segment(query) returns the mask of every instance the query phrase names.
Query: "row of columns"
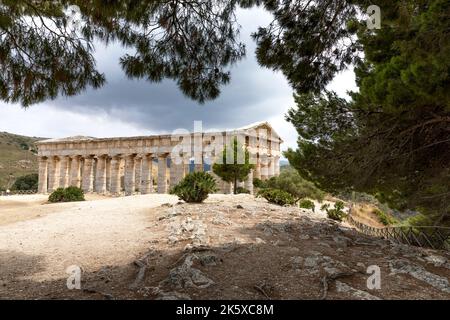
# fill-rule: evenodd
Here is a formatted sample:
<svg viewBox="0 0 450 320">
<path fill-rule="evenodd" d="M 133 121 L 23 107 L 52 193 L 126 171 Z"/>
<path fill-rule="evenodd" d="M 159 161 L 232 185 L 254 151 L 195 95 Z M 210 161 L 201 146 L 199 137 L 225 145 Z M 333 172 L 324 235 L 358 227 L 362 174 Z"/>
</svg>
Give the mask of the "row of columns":
<svg viewBox="0 0 450 320">
<path fill-rule="evenodd" d="M 95 192 L 102 194 L 109 193 L 119 195 L 123 190 L 127 196 L 136 193 L 147 194 L 155 192 L 154 187 L 155 179 L 157 183 L 157 193 L 167 193 L 169 188 L 179 183 L 190 170 L 189 161 L 184 161 L 180 165 L 171 160 L 169 180 L 167 176 L 169 154 L 153 154 L 139 155 L 134 154 L 110 156 L 106 155 L 94 156 L 63 156 L 43 157 L 39 158 L 39 193 L 49 193 L 59 188 L 65 188 L 69 186 L 81 187 L 85 193 Z M 273 176 L 279 175 L 279 158 L 271 157 L 263 164 L 258 158 L 257 164 L 250 174 L 247 180 L 239 185 L 253 192 L 253 178 L 266 180 Z M 229 193 L 232 189 L 232 185 L 224 182 L 215 176 L 222 192 Z M 196 159 L 194 171 L 204 171 L 203 159 Z M 154 165 L 157 165 L 157 178 L 152 175 Z"/>
</svg>

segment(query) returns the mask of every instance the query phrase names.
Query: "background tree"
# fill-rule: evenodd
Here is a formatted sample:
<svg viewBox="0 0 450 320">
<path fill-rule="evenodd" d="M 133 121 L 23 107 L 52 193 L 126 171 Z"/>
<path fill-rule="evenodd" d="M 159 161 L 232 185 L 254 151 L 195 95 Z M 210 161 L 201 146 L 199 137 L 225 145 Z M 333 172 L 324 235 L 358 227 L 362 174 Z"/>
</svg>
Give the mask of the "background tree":
<svg viewBox="0 0 450 320">
<path fill-rule="evenodd" d="M 295 95 L 297 106 L 287 113 L 287 120 L 294 124 L 299 134 L 299 147 L 297 151 L 289 150 L 286 154 L 291 163 L 306 178 L 316 182 L 321 188 L 333 192 L 349 189 L 373 194 L 381 201 L 401 210 L 409 208 L 424 213 L 426 217 L 415 222 L 422 224 L 450 225 L 450 102 L 449 77 L 450 71 L 449 2 L 441 0 L 427 1 L 399 1 L 383 7 L 383 24 L 380 30 L 368 30 L 362 22 L 357 28 L 358 42 L 364 50 L 364 57 L 357 59 L 356 72 L 359 91 L 351 94 L 351 100 L 347 102 L 330 93 Z"/>
<path fill-rule="evenodd" d="M 30 174 L 28 175 L 22 176 L 17 178 L 11 188 L 11 190 L 27 191 L 34 190 L 38 190 L 38 174 Z"/>
<path fill-rule="evenodd" d="M 234 194 L 237 194 L 238 186 L 238 182 L 242 182 L 246 180 L 251 171 L 254 167 L 254 165 L 250 163 L 250 158 L 249 153 L 245 146 L 244 146 L 239 143 L 237 138 L 234 138 L 231 143 L 226 145 L 220 156 L 222 160 L 221 163 L 217 162 L 213 164 L 213 172 L 218 175 L 221 179 L 234 185 Z"/>
</svg>

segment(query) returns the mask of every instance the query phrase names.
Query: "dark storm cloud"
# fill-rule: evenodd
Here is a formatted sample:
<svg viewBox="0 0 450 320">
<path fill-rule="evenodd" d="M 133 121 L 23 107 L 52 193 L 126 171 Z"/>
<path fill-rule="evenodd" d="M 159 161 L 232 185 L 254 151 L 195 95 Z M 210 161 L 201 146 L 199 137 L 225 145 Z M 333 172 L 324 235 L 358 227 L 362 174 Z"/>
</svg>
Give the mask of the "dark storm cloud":
<svg viewBox="0 0 450 320">
<path fill-rule="evenodd" d="M 290 98 L 291 90 L 282 76 L 266 69 L 259 67 L 254 56 L 255 46 L 250 37 L 250 33 L 256 30 L 259 25 L 266 25 L 270 17 L 257 10 L 239 12 L 240 22 L 243 26 L 241 39 L 247 44 L 247 58 L 231 68 L 231 83 L 227 86 L 222 87 L 222 94 L 217 100 L 201 105 L 185 97 L 174 82 L 166 80 L 161 83 L 152 83 L 142 80 L 131 80 L 126 78 L 119 65 L 119 59 L 126 51 L 118 45 L 111 45 L 107 48 L 98 45 L 96 55 L 99 69 L 106 74 L 108 83 L 102 88 L 98 90 L 89 90 L 78 96 L 66 99 L 61 98 L 51 102 L 52 106 L 81 113 L 94 114 L 101 112 L 105 112 L 110 116 L 136 125 L 151 131 L 170 131 L 177 128 L 192 129 L 193 121 L 202 120 L 206 128 L 230 128 L 242 126 L 253 122 L 266 120 L 283 112 L 287 106 L 278 104 L 282 101 L 286 101 Z"/>
</svg>

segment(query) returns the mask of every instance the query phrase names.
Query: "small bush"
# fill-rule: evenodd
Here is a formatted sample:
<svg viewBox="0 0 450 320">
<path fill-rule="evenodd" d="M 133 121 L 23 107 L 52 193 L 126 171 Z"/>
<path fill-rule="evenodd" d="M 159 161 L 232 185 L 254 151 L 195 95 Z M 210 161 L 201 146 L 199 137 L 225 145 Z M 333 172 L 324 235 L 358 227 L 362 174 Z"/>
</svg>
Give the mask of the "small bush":
<svg viewBox="0 0 450 320">
<path fill-rule="evenodd" d="M 16 180 L 13 185 L 12 184 L 11 190 L 25 191 L 36 190 L 38 189 L 38 174 L 30 174 L 28 175 L 22 176 L 16 179 Z"/>
<path fill-rule="evenodd" d="M 335 204 L 334 209 L 329 209 L 329 206 L 325 209 L 327 213 L 328 218 L 338 221 L 343 221 L 343 220 L 347 215 L 344 210 L 343 210 L 345 206 L 343 202 L 341 201 L 337 201 Z M 321 207 L 325 207 L 325 204 L 324 206 Z"/>
<path fill-rule="evenodd" d="M 386 226 L 395 224 L 396 223 L 397 223 L 396 219 L 392 217 L 384 212 L 378 209 L 376 209 L 373 211 L 375 215 L 376 214 L 379 220 L 382 224 Z"/>
<path fill-rule="evenodd" d="M 49 197 L 48 201 L 52 203 L 63 202 L 70 202 L 85 201 L 84 194 L 83 190 L 77 187 L 72 186 L 65 189 L 63 188 L 59 188 L 52 193 Z"/>
<path fill-rule="evenodd" d="M 296 201 L 295 200 L 293 196 L 289 193 L 282 190 L 274 189 L 263 189 L 258 192 L 258 197 L 262 197 L 266 199 L 268 202 L 282 206 L 289 205 L 294 205 Z"/>
<path fill-rule="evenodd" d="M 308 181 L 301 177 L 299 173 L 294 169 L 290 168 L 285 170 L 277 177 L 273 177 L 268 180 L 262 181 L 258 179 L 254 179 L 254 186 L 260 189 L 276 189 L 284 191 L 290 193 L 298 202 L 300 199 L 307 198 L 322 201 L 325 195 L 325 193 L 317 188 L 314 184 Z"/>
<path fill-rule="evenodd" d="M 250 191 L 247 189 L 242 187 L 238 187 L 237 190 L 237 194 L 250 194 Z"/>
<path fill-rule="evenodd" d="M 182 200 L 189 203 L 200 203 L 207 199 L 209 194 L 216 191 L 216 182 L 214 178 L 209 174 L 205 172 L 195 172 L 189 174 L 177 185 L 170 190 L 170 193 L 178 196 Z"/>
<path fill-rule="evenodd" d="M 253 186 L 256 188 L 264 188 L 264 183 L 261 179 L 257 178 L 254 178 L 253 181 Z"/>
<path fill-rule="evenodd" d="M 312 210 L 314 213 L 315 209 L 315 205 L 314 202 L 308 199 L 302 199 L 299 204 L 299 206 L 300 208 Z"/>
</svg>

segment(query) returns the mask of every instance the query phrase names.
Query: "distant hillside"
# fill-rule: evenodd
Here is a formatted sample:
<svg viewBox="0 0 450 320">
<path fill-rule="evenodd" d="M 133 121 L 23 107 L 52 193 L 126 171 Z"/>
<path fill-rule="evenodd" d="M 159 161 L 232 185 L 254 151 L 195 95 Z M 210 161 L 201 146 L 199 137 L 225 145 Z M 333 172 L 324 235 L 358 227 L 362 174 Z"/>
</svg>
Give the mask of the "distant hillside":
<svg viewBox="0 0 450 320">
<path fill-rule="evenodd" d="M 35 143 L 44 138 L 30 137 L 17 135 L 4 132 L 0 132 L 0 189 L 5 189 L 11 187 L 17 177 L 32 173 L 37 173 L 38 168 L 37 163 L 37 149 Z"/>
</svg>

